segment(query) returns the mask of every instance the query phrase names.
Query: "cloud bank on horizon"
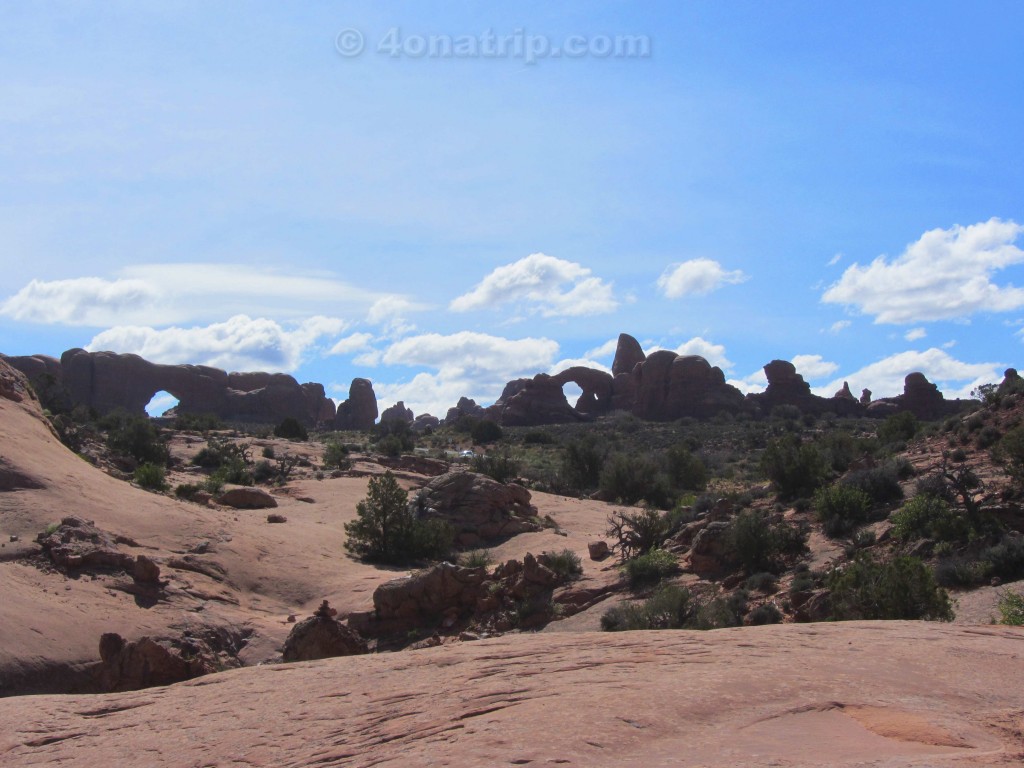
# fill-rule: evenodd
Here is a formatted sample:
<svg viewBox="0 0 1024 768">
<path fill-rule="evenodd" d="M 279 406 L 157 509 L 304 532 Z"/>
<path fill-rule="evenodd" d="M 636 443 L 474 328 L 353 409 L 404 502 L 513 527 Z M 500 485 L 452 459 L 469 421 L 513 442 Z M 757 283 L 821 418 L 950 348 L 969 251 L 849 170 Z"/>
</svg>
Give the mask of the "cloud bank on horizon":
<svg viewBox="0 0 1024 768">
<path fill-rule="evenodd" d="M 0 278 L 0 352 L 57 354 L 70 347 L 137 353 L 153 361 L 288 372 L 343 399 L 354 376 L 371 378 L 383 408 L 401 399 L 416 412 L 440 416 L 462 396 L 493 403 L 508 380 L 580 365 L 610 370 L 619 332 L 635 335 L 645 349 L 702 355 L 745 392 L 763 390 L 765 362 L 789 358 L 819 394 L 831 395 L 846 381 L 879 397 L 900 393 L 906 373 L 919 369 L 951 397 L 1000 378 L 1024 346 L 1024 184 L 1015 165 L 1024 102 L 1004 98 L 1017 84 L 1024 9 L 1001 4 L 997 28 L 984 8 L 930 3 L 926 12 L 880 6 L 737 13 L 727 7 L 609 6 L 570 0 L 556 8 L 509 7 L 386 10 L 368 1 L 337 8 L 266 5 L 246 14 L 187 0 L 172 12 L 154 6 L 115 10 L 96 2 L 75 3 L 56 16 L 29 5 L 10 14 L 1 107 L 0 241 L 7 256 Z M 372 43 L 396 24 L 408 35 L 527 28 L 557 39 L 597 29 L 650 36 L 649 57 L 584 56 L 571 60 L 384 55 Z M 339 57 L 333 38 L 343 28 L 360 29 L 369 47 L 358 57 Z"/>
</svg>

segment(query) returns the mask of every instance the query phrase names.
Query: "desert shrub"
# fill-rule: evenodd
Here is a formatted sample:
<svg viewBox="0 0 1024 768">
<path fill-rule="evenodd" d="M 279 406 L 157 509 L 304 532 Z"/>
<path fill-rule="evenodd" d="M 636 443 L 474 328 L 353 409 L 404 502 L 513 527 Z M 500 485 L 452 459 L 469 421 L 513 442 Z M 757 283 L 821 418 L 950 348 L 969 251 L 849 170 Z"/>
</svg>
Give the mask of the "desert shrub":
<svg viewBox="0 0 1024 768">
<path fill-rule="evenodd" d="M 250 472 L 253 482 L 261 484 L 270 482 L 276 479 L 278 474 L 274 466 L 268 460 L 262 460 L 255 463 Z"/>
<path fill-rule="evenodd" d="M 670 448 L 665 454 L 665 461 L 668 477 L 673 487 L 689 491 L 702 491 L 707 487 L 708 474 L 707 469 L 703 461 L 684 446 L 677 445 Z"/>
<path fill-rule="evenodd" d="M 653 509 L 648 508 L 638 512 L 628 512 L 616 511 L 609 516 L 607 534 L 615 539 L 620 559 L 624 562 L 644 554 L 661 545 L 667 537 L 669 528 L 669 520 L 667 516 Z"/>
<path fill-rule="evenodd" d="M 684 627 L 691 616 L 694 608 L 694 603 L 691 593 L 684 587 L 667 585 L 660 588 L 646 600 L 638 603 L 628 603 L 613 607 L 604 613 L 601 618 L 601 628 L 606 631 L 621 631 L 663 629 L 676 629 Z"/>
<path fill-rule="evenodd" d="M 346 469 L 350 466 L 349 455 L 349 450 L 345 444 L 338 440 L 329 440 L 325 445 L 323 453 L 323 466 L 338 469 Z"/>
<path fill-rule="evenodd" d="M 545 565 L 557 574 L 562 581 L 569 581 L 582 575 L 583 571 L 582 562 L 580 556 L 572 550 L 567 548 L 559 551 L 544 551 L 543 556 Z"/>
<path fill-rule="evenodd" d="M 704 630 L 741 626 L 747 607 L 747 595 L 743 590 L 739 590 L 726 597 L 717 597 L 700 605 L 695 612 L 689 624 L 689 628 Z"/>
<path fill-rule="evenodd" d="M 763 512 L 748 510 L 739 514 L 731 523 L 726 535 L 727 549 L 732 560 L 742 567 L 749 574 L 777 569 L 781 563 L 781 559 L 785 554 L 803 551 L 804 546 L 802 536 L 797 529 L 783 522 L 773 523 Z"/>
<path fill-rule="evenodd" d="M 459 556 L 459 565 L 469 568 L 487 568 L 492 564 L 493 560 L 490 552 L 484 548 L 480 550 L 472 550 L 464 553 Z"/>
<path fill-rule="evenodd" d="M 487 444 L 501 439 L 503 435 L 503 431 L 497 423 L 489 419 L 481 419 L 474 424 L 470 433 L 475 444 Z"/>
<path fill-rule="evenodd" d="M 1013 626 L 1024 626 L 1024 595 L 1011 591 L 1007 591 L 1000 598 L 998 606 L 1001 616 L 1001 624 Z"/>
<path fill-rule="evenodd" d="M 903 541 L 929 538 L 939 541 L 962 541 L 968 538 L 970 529 L 965 518 L 956 514 L 945 500 L 929 495 L 917 495 L 891 515 L 892 536 Z"/>
<path fill-rule="evenodd" d="M 285 439 L 303 441 L 308 440 L 308 432 L 306 427 L 293 417 L 287 417 L 273 429 L 274 436 Z"/>
<path fill-rule="evenodd" d="M 176 497 L 187 500 L 192 500 L 196 497 L 198 493 L 204 490 L 203 486 L 199 484 L 192 484 L 180 484 L 176 487 L 174 492 Z"/>
<path fill-rule="evenodd" d="M 878 562 L 862 554 L 844 569 L 834 571 L 828 579 L 832 605 L 832 617 L 838 620 L 907 620 L 921 619 L 951 621 L 954 616 L 948 593 L 936 582 L 934 575 L 924 562 L 914 557 L 898 557 L 888 562 Z"/>
<path fill-rule="evenodd" d="M 884 445 L 891 445 L 911 440 L 916 434 L 919 428 L 919 423 L 917 419 L 912 413 L 905 411 L 888 417 L 878 426 L 877 435 L 880 442 Z"/>
<path fill-rule="evenodd" d="M 750 625 L 758 626 L 762 625 L 777 624 L 782 622 L 783 616 L 777 607 L 769 602 L 755 607 L 748 615 L 748 621 Z"/>
<path fill-rule="evenodd" d="M 945 477 L 940 473 L 932 473 L 918 479 L 916 483 L 916 495 L 921 496 L 929 496 L 947 501 L 953 501 L 953 496 Z"/>
<path fill-rule="evenodd" d="M 370 441 L 378 452 L 388 456 L 395 457 L 414 450 L 415 446 L 415 437 L 410 424 L 400 419 L 392 419 L 378 423 L 371 428 Z"/>
<path fill-rule="evenodd" d="M 828 432 L 819 439 L 818 444 L 819 449 L 826 455 L 828 463 L 833 471 L 841 473 L 847 471 L 851 463 L 863 453 L 863 446 L 848 432 L 835 430 Z"/>
<path fill-rule="evenodd" d="M 174 429 L 180 431 L 197 431 L 204 432 L 221 429 L 225 426 L 215 414 L 204 414 L 182 413 L 175 416 Z"/>
<path fill-rule="evenodd" d="M 991 425 L 987 425 L 980 430 L 977 436 L 976 441 L 977 446 L 982 449 L 987 449 L 996 444 L 1003 435 L 998 428 Z"/>
<path fill-rule="evenodd" d="M 555 438 L 551 433 L 541 430 L 531 430 L 523 435 L 522 439 L 525 444 L 534 445 L 539 445 L 552 444 L 556 442 Z"/>
<path fill-rule="evenodd" d="M 426 559 L 439 559 L 449 555 L 455 534 L 450 526 L 440 521 L 419 519 L 409 505 L 407 492 L 400 487 L 391 471 L 379 476 L 370 478 L 366 497 L 357 504 L 357 518 L 343 525 L 348 539 L 344 545 L 349 552 L 366 560 L 402 565 Z"/>
<path fill-rule="evenodd" d="M 563 480 L 568 487 L 580 491 L 595 489 L 599 486 L 602 471 L 607 455 L 607 449 L 600 445 L 591 435 L 568 443 L 565 447 L 561 464 L 561 472 Z"/>
<path fill-rule="evenodd" d="M 140 465 L 136 468 L 133 478 L 136 483 L 141 487 L 149 490 L 162 491 L 166 489 L 167 485 L 165 479 L 165 468 L 161 465 L 147 462 Z"/>
<path fill-rule="evenodd" d="M 229 464 L 236 464 L 247 465 L 250 461 L 250 445 L 246 443 L 236 443 L 223 439 L 211 437 L 206 444 L 191 460 L 192 464 L 207 469 L 217 469 Z"/>
<path fill-rule="evenodd" d="M 899 480 L 899 466 L 894 462 L 887 462 L 879 466 L 850 472 L 840 481 L 842 485 L 860 489 L 869 497 L 872 502 L 881 504 L 902 499 L 904 495 Z"/>
<path fill-rule="evenodd" d="M 784 498 L 792 498 L 813 493 L 825 480 L 828 474 L 828 465 L 822 453 L 812 444 L 804 442 L 794 436 L 787 436 L 769 443 L 762 456 L 760 466 L 762 472 L 772 483 L 779 495 Z"/>
<path fill-rule="evenodd" d="M 746 590 L 761 592 L 765 594 L 773 594 L 777 589 L 777 578 L 775 574 L 765 571 L 752 574 L 746 581 L 744 585 Z"/>
<path fill-rule="evenodd" d="M 507 448 L 502 451 L 474 457 L 471 464 L 474 471 L 484 474 L 501 483 L 509 482 L 518 476 L 520 469 L 520 463 Z"/>
<path fill-rule="evenodd" d="M 871 503 L 869 496 L 858 488 L 840 483 L 819 489 L 814 496 L 814 506 L 817 514 L 823 525 L 823 529 L 826 535 L 835 538 L 846 535 L 859 525 L 867 521 Z"/>
<path fill-rule="evenodd" d="M 273 446 L 264 446 L 261 452 L 262 457 L 266 459 L 272 459 L 276 457 L 276 452 Z"/>
<path fill-rule="evenodd" d="M 642 500 L 661 509 L 670 506 L 671 492 L 668 479 L 661 471 L 657 463 L 650 456 L 620 453 L 615 453 L 608 457 L 600 473 L 599 488 L 606 498 L 614 499 L 625 504 L 635 504 Z"/>
<path fill-rule="evenodd" d="M 966 557 L 954 557 L 941 560 L 936 566 L 936 580 L 941 586 L 949 588 L 973 588 L 988 582 L 991 577 L 992 569 L 991 563 L 985 560 Z"/>
<path fill-rule="evenodd" d="M 1024 427 L 1016 427 L 1005 434 L 999 442 L 993 451 L 993 455 L 1004 467 L 1009 475 L 1020 485 L 1024 485 Z"/>
<path fill-rule="evenodd" d="M 138 463 L 148 463 L 166 465 L 169 453 L 160 430 L 146 417 L 130 416 L 122 411 L 117 411 L 103 418 L 100 423 L 101 427 L 108 430 L 107 445 L 113 452 L 130 457 Z"/>
<path fill-rule="evenodd" d="M 981 559 L 991 564 L 991 574 L 998 577 L 1003 581 L 1014 581 L 1024 577 L 1024 537 L 1016 536 L 1005 536 L 999 543 L 984 550 Z"/>
<path fill-rule="evenodd" d="M 671 553 L 661 549 L 652 549 L 646 553 L 631 559 L 625 563 L 624 570 L 630 588 L 635 589 L 657 583 L 677 572 L 679 567 L 676 557 Z"/>
</svg>

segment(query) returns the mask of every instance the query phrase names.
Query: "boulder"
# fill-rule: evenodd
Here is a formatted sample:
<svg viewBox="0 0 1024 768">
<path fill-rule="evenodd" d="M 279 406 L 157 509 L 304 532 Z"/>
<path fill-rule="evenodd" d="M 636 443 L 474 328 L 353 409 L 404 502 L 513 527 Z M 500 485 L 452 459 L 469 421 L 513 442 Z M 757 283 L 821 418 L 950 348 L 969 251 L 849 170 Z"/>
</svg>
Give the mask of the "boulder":
<svg viewBox="0 0 1024 768">
<path fill-rule="evenodd" d="M 36 540 L 57 566 L 67 569 L 76 570 L 86 568 L 116 569 L 134 572 L 135 558 L 118 548 L 118 537 L 100 529 L 92 523 L 74 516 L 64 517 L 56 529 L 48 533 L 40 533 Z"/>
<path fill-rule="evenodd" d="M 719 575 L 728 570 L 732 564 L 728 539 L 730 523 L 723 521 L 713 521 L 704 526 L 696 535 L 693 540 L 690 552 L 690 571 L 702 577 Z"/>
<path fill-rule="evenodd" d="M 185 643 L 179 648 L 168 642 L 159 642 L 147 636 L 129 643 L 117 633 L 106 633 L 101 636 L 99 647 L 101 663 L 96 675 L 100 686 L 106 692 L 121 692 L 166 685 L 190 679 L 214 672 L 218 665 L 206 648 L 201 648 L 192 643 Z"/>
<path fill-rule="evenodd" d="M 216 503 L 238 509 L 255 509 L 276 508 L 278 504 L 274 496 L 259 488 L 248 487 L 232 488 L 215 498 Z"/>
<path fill-rule="evenodd" d="M 288 635 L 283 648 L 283 658 L 284 662 L 307 661 L 335 657 L 365 654 L 369 652 L 368 646 L 359 633 L 335 619 L 336 612 L 325 599 L 314 615 L 296 624 Z"/>
<path fill-rule="evenodd" d="M 610 548 L 607 541 L 601 540 L 588 542 L 588 553 L 591 560 L 596 561 L 600 561 L 606 559 L 610 554 Z"/>
<path fill-rule="evenodd" d="M 494 543 L 524 532 L 541 530 L 542 526 L 537 518 L 537 509 L 531 505 L 531 494 L 527 489 L 515 484 L 502 484 L 482 474 L 465 471 L 452 471 L 430 480 L 410 503 L 422 517 L 443 520 L 452 526 L 456 534 L 456 543 L 464 548 Z"/>
<path fill-rule="evenodd" d="M 136 556 L 132 571 L 133 579 L 137 584 L 151 586 L 160 586 L 161 582 L 160 578 L 161 572 L 159 565 L 147 556 L 141 554 Z"/>
<path fill-rule="evenodd" d="M 453 611 L 461 615 L 469 615 L 484 592 L 483 584 L 487 578 L 486 568 L 468 568 L 444 562 L 407 577 L 387 582 L 378 586 L 373 595 L 373 602 L 377 620 L 393 630 L 403 627 L 411 628 L 435 621 L 442 616 Z"/>
<path fill-rule="evenodd" d="M 373 427 L 378 415 L 378 409 L 376 397 L 371 382 L 364 378 L 356 378 L 351 381 L 348 399 L 338 406 L 334 424 L 334 428 L 338 430 L 368 430 Z"/>
</svg>

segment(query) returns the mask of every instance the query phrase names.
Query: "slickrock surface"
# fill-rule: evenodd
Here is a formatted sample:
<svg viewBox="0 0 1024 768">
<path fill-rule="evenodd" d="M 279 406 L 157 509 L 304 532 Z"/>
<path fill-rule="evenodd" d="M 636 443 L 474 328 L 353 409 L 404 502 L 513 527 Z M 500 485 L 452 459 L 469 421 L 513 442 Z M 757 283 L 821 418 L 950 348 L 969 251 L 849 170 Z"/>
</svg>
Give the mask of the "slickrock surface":
<svg viewBox="0 0 1024 768">
<path fill-rule="evenodd" d="M 101 696 L 39 696 L 0 700 L 0 763 L 5 765 L 290 766 L 769 766 L 865 766 L 1021 765 L 1024 704 L 1020 691 L 1024 632 L 1014 628 L 866 622 L 822 625 L 789 625 L 706 632 L 659 632 L 518 635 L 417 651 L 235 670 L 168 687 Z"/>
</svg>

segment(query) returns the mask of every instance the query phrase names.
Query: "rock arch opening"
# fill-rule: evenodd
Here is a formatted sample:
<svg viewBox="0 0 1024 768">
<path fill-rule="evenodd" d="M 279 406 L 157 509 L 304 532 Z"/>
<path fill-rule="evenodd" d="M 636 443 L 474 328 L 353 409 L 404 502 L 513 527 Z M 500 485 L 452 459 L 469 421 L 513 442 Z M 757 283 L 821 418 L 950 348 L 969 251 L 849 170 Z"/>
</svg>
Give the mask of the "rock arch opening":
<svg viewBox="0 0 1024 768">
<path fill-rule="evenodd" d="M 151 418 L 156 418 L 164 416 L 166 412 L 178 406 L 180 402 L 179 398 L 164 390 L 160 390 L 153 394 L 145 408 L 147 415 Z"/>
</svg>

